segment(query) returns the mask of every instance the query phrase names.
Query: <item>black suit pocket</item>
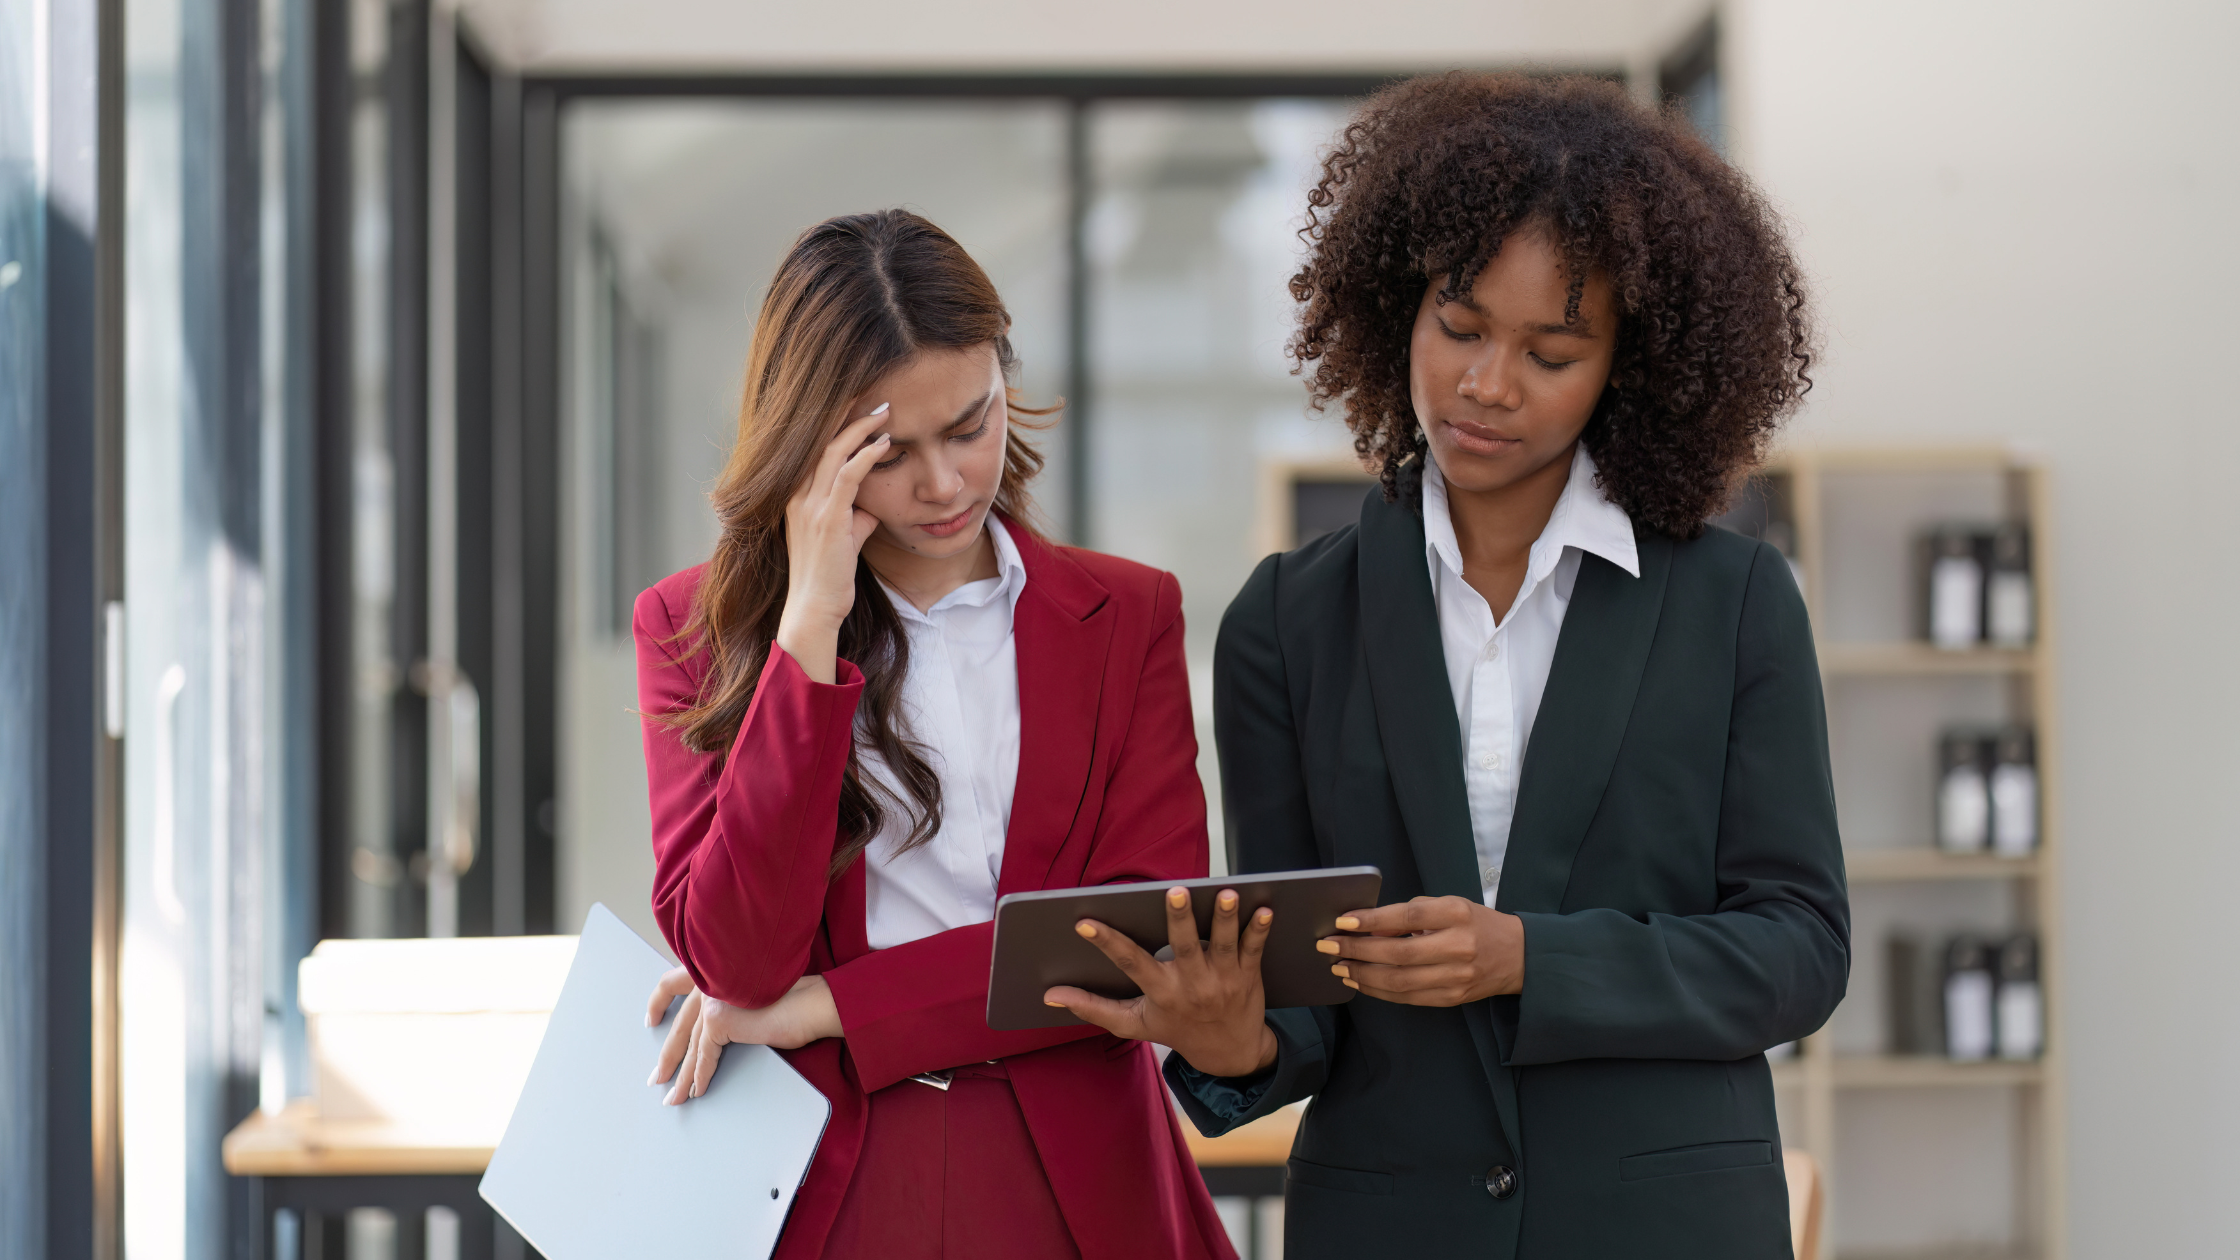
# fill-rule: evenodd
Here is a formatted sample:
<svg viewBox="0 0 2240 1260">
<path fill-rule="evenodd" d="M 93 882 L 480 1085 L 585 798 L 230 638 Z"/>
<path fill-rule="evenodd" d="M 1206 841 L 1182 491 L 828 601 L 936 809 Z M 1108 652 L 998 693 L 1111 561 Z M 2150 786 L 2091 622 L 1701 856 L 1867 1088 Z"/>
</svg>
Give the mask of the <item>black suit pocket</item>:
<svg viewBox="0 0 2240 1260">
<path fill-rule="evenodd" d="M 1322 1189 L 1368 1195 L 1390 1196 L 1393 1192 L 1393 1176 L 1387 1173 L 1331 1167 L 1295 1158 L 1288 1161 L 1288 1182 Z"/>
<path fill-rule="evenodd" d="M 1721 1171 L 1763 1166 L 1774 1162 L 1773 1145 L 1768 1141 L 1753 1140 L 1701 1144 L 1623 1157 L 1619 1162 L 1620 1181 L 1629 1182 L 1688 1174 Z"/>
</svg>

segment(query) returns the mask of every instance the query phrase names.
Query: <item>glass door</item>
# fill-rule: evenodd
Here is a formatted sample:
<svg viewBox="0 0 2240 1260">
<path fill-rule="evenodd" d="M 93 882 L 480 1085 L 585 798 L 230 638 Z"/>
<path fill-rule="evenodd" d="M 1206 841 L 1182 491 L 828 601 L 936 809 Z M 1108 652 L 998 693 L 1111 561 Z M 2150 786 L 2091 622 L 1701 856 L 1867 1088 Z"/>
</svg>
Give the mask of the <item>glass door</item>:
<svg viewBox="0 0 2240 1260">
<path fill-rule="evenodd" d="M 310 788 L 309 410 L 305 379 L 306 285 L 299 241 L 306 199 L 302 57 L 308 0 L 126 0 L 123 729 L 126 740 L 119 993 L 125 1249 L 134 1259 L 219 1256 L 241 1248 L 258 1224 L 219 1164 L 219 1140 L 243 1117 L 303 1089 L 282 1018 L 294 961 L 309 944 Z"/>
</svg>

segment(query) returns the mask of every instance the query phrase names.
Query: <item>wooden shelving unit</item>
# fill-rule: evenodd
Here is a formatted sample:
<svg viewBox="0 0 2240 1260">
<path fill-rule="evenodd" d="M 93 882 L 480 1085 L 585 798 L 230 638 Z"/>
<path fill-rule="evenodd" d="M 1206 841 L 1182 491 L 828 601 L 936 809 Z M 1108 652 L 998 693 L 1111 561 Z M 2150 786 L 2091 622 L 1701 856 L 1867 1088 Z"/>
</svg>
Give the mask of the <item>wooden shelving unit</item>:
<svg viewBox="0 0 2240 1260">
<path fill-rule="evenodd" d="M 1897 1091 L 2009 1090 L 2016 1096 L 2008 1132 L 1981 1136 L 2008 1149 L 2014 1197 L 2011 1238 L 1926 1241 L 1909 1256 L 1995 1253 L 2038 1260 L 2063 1260 L 2063 1050 L 2052 1018 L 2062 1001 L 2058 900 L 2059 844 L 2057 741 L 2052 673 L 2054 646 L 2046 473 L 2023 454 L 1999 448 L 1874 450 L 1789 450 L 1770 462 L 1759 476 L 1768 518 L 1785 520 L 1813 621 L 1833 729 L 1850 733 L 1835 743 L 1839 809 L 1847 840 L 1871 839 L 1846 854 L 1855 907 L 1867 896 L 1932 904 L 1941 890 L 1988 883 L 2006 888 L 2010 901 L 2007 929 L 2035 932 L 2048 1030 L 2045 1052 L 2037 1062 L 1956 1063 L 1937 1057 L 1855 1053 L 1857 1037 L 1840 1051 L 1834 1025 L 1806 1039 L 1796 1060 L 1774 1065 L 1792 1143 L 1804 1146 L 1827 1171 L 1834 1227 L 1824 1232 L 1823 1258 L 1848 1254 L 1842 1222 L 1910 1211 L 1907 1201 L 1872 1202 L 1873 1189 L 1901 1179 L 1874 1161 L 1912 1161 L 1929 1166 L 1953 1157 L 1930 1136 L 1909 1147 L 1901 1125 L 1879 1124 L 1859 1141 L 1847 1140 L 1844 1124 L 1867 1119 Z M 1907 752 L 1868 746 L 1873 736 L 1904 740 L 1910 733 L 1873 731 L 1869 722 L 1845 724 L 1845 706 L 1882 704 L 1902 689 L 1920 706 L 1945 702 L 1957 687 L 2003 698 L 2006 718 L 2035 727 L 2040 794 L 2040 848 L 2029 858 L 1945 854 L 1930 846 L 1928 799 L 1920 801 L 1918 834 L 1857 837 L 1844 802 L 1848 761 L 1887 763 Z M 1941 519 L 1936 489 L 1965 484 L 1988 487 L 1995 519 L 2022 520 L 2030 527 L 2036 634 L 2028 649 L 1945 651 L 1906 637 L 1876 615 L 1873 600 L 1912 610 L 1911 557 L 1880 554 Z M 1859 962 L 1885 943 L 1857 934 L 1850 1003 L 1880 1004 L 1882 994 L 1861 991 Z M 1913 750 L 1926 768 L 1935 750 Z"/>
</svg>

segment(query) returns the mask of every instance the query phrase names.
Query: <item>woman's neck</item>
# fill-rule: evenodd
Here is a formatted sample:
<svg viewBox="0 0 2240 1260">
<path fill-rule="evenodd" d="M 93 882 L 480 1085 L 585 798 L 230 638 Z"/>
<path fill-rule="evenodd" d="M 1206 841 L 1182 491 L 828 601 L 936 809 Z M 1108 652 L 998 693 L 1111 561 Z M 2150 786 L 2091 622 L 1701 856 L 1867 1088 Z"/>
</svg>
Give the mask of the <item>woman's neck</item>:
<svg viewBox="0 0 2240 1260">
<path fill-rule="evenodd" d="M 1446 494 L 1450 519 L 1462 557 L 1465 581 L 1485 597 L 1497 620 L 1504 618 L 1522 584 L 1528 564 L 1531 547 L 1545 529 L 1569 479 L 1572 457 L 1570 451 L 1512 483 L 1484 490 L 1468 490 L 1446 481 Z"/>
<path fill-rule="evenodd" d="M 949 557 L 928 557 L 885 541 L 875 532 L 865 544 L 861 555 L 880 579 L 922 612 L 966 583 L 1000 575 L 995 543 L 989 526 L 984 522 L 973 545 Z"/>
</svg>

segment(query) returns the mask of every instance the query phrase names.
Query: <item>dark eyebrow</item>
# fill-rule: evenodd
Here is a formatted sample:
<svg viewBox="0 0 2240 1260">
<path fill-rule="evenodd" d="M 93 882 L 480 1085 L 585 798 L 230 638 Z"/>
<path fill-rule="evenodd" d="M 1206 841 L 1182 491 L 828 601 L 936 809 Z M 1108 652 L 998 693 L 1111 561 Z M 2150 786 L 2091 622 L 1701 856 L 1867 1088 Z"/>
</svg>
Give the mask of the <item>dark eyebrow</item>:
<svg viewBox="0 0 2240 1260">
<path fill-rule="evenodd" d="M 973 419 L 990 405 L 994 397 L 994 390 L 979 399 L 962 410 L 939 430 L 939 434 L 946 435 Z M 893 444 L 898 447 L 908 447 L 914 443 L 910 440 L 896 439 Z"/>
<path fill-rule="evenodd" d="M 946 433 L 959 427 L 972 420 L 989 406 L 993 399 L 993 390 L 965 408 L 940 431 Z"/>
<path fill-rule="evenodd" d="M 1542 323 L 1527 325 L 1525 330 L 1534 334 L 1570 336 L 1585 339 L 1593 339 L 1596 335 L 1588 322 L 1583 319 L 1576 324 Z M 1495 318 L 1474 300 L 1470 292 L 1462 292 L 1452 299 L 1454 304 L 1460 305 L 1482 317 L 1490 319 Z"/>
<path fill-rule="evenodd" d="M 1578 323 L 1570 325 L 1549 323 L 1540 323 L 1527 326 L 1527 331 L 1536 334 L 1569 336 L 1584 339 L 1593 339 L 1596 335 L 1588 323 L 1583 320 Z"/>
</svg>

